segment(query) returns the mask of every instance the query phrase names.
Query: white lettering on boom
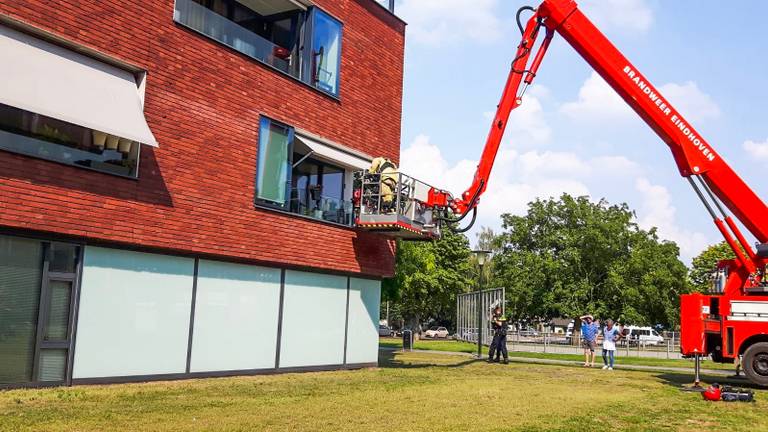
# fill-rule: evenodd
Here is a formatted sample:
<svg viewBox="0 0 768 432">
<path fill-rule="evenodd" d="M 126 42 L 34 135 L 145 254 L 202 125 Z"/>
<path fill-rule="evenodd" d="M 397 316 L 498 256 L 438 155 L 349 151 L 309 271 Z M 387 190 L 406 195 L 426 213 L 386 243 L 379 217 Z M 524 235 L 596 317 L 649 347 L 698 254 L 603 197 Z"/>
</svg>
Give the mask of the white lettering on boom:
<svg viewBox="0 0 768 432">
<path fill-rule="evenodd" d="M 641 79 L 640 74 L 631 68 L 633 67 L 626 65 L 623 70 L 628 77 L 658 108 L 663 115 L 668 117 L 672 114 L 670 119 L 672 122 L 682 133 L 704 156 L 708 161 L 714 161 L 716 157 L 714 153 L 702 139 L 696 135 L 692 129 L 687 125 L 683 121 L 677 114 L 673 114 L 670 106 L 660 95 L 655 92 L 650 84 Z"/>
</svg>

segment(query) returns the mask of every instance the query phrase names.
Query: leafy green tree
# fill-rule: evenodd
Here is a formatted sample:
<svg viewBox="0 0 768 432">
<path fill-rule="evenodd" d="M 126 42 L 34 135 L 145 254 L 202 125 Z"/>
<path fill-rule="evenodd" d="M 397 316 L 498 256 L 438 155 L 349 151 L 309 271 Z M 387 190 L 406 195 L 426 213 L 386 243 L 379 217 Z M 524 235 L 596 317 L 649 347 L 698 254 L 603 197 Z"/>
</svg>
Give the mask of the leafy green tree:
<svg viewBox="0 0 768 432">
<path fill-rule="evenodd" d="M 499 244 L 497 240 L 497 235 L 490 227 L 481 227 L 479 232 L 476 233 L 477 241 L 476 245 L 477 249 L 491 252 L 492 256 L 500 251 Z M 494 263 L 493 259 L 488 259 L 482 269 L 483 273 L 482 277 L 485 284 L 484 288 L 493 288 L 488 284 L 493 281 L 494 267 Z M 471 279 L 476 285 L 480 278 L 479 271 L 480 268 L 474 255 L 470 255 L 470 268 L 472 272 Z"/>
<path fill-rule="evenodd" d="M 398 242 L 396 262 L 396 272 L 393 278 L 384 280 L 382 287 L 382 299 L 391 301 L 390 316 L 394 309 L 413 329 L 420 330 L 422 322 L 431 319 L 448 324 L 452 323 L 455 317 L 456 294 L 467 291 L 471 284 L 470 279 L 471 275 L 469 259 L 470 253 L 467 237 L 446 230 L 440 240 L 433 242 Z"/>
<path fill-rule="evenodd" d="M 662 324 L 670 326 L 677 322 L 679 294 L 689 291 L 686 275 L 688 268 L 678 259 L 679 250 L 675 243 L 659 240 L 655 230 L 645 231 L 637 226 L 634 213 L 625 205 L 610 205 L 605 199 L 593 204 L 587 197 L 574 198 L 566 194 L 559 199 L 538 200 L 529 204 L 528 213 L 524 216 L 502 215 L 504 232 L 495 240 L 501 251 L 494 259 L 494 283 L 507 289 L 508 312 L 517 320 L 547 319 L 555 317 L 575 317 L 586 313 L 634 324 Z"/>
<path fill-rule="evenodd" d="M 722 260 L 735 259 L 736 257 L 733 251 L 724 240 L 723 242 L 710 246 L 699 255 L 692 260 L 692 266 L 689 275 L 691 283 L 696 291 L 703 292 L 707 290 L 711 282 L 711 276 L 716 267 L 718 262 Z"/>
</svg>

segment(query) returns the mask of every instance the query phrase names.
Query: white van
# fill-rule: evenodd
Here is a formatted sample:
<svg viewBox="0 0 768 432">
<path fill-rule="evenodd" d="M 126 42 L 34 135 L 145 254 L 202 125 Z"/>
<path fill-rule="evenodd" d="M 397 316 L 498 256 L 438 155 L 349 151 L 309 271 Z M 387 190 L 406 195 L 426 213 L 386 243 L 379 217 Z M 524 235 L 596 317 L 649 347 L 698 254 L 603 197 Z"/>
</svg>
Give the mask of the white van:
<svg viewBox="0 0 768 432">
<path fill-rule="evenodd" d="M 628 331 L 627 338 L 630 342 L 638 343 L 643 346 L 663 344 L 664 338 L 655 330 L 651 327 L 625 326 L 624 329 Z"/>
</svg>

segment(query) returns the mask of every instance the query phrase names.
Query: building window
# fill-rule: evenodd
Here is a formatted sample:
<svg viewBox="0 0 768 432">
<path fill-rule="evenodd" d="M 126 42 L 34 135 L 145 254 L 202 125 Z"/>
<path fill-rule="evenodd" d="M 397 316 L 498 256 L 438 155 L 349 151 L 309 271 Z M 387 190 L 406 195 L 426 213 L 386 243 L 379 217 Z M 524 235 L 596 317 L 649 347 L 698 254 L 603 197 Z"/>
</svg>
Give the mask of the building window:
<svg viewBox="0 0 768 432">
<path fill-rule="evenodd" d="M 329 93 L 336 95 L 338 94 L 341 47 L 341 35 L 342 27 L 340 23 L 322 11 L 316 8 L 313 10 L 312 27 L 312 83 L 318 88 Z"/>
<path fill-rule="evenodd" d="M 79 262 L 79 246 L 59 243 L 53 243 L 0 235 L 0 367 L 0 385 L 36 382 L 66 383 L 72 339 L 71 327 L 75 287 Z"/>
<path fill-rule="evenodd" d="M 333 95 L 338 95 L 341 36 L 341 23 L 315 7 L 306 10 L 296 2 L 288 0 L 176 0 L 174 16 L 175 21 L 257 60 Z"/>
<path fill-rule="evenodd" d="M 256 191 L 256 197 L 258 201 L 283 208 L 288 208 L 288 190 L 291 180 L 291 170 L 294 130 L 290 127 L 271 120 L 263 116 L 260 123 Z"/>
<path fill-rule="evenodd" d="M 352 223 L 352 209 L 350 193 L 346 189 L 346 183 L 353 173 L 330 160 L 318 158 L 315 150 L 304 143 L 304 138 L 297 139 L 293 128 L 262 116 L 260 125 L 256 182 L 256 204 L 271 207 L 328 222 L 347 225 Z"/>
<path fill-rule="evenodd" d="M 313 218 L 341 224 L 349 224 L 348 214 L 349 206 L 345 204 L 344 195 L 344 188 L 345 170 L 336 166 L 296 153 L 293 160 L 300 161 L 292 170 L 291 204 L 290 212 L 295 213 L 313 217 Z"/>
<path fill-rule="evenodd" d="M 89 168 L 103 172 L 136 178 L 140 143 L 120 138 L 60 120 L 6 105 L 0 104 L 0 149 L 72 165 Z"/>
</svg>

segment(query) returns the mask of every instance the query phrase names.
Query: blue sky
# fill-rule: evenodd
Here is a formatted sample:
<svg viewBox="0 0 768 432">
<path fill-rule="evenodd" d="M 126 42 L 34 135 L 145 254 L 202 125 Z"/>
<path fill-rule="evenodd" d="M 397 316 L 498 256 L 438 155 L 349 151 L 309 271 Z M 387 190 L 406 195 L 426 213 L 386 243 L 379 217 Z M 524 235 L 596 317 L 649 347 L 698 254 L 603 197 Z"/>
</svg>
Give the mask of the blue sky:
<svg viewBox="0 0 768 432">
<path fill-rule="evenodd" d="M 668 147 L 630 110 L 562 39 L 556 38 L 540 71 L 535 85 L 526 95 L 523 107 L 514 112 L 487 192 L 480 205 L 479 225 L 499 229 L 502 212 L 524 214 L 528 201 L 567 193 L 629 204 L 637 212 L 638 222 L 645 228 L 658 227 L 661 237 L 678 242 L 686 262 L 708 245 L 722 239 L 686 181 L 679 176 Z M 716 0 L 581 0 L 580 7 L 616 45 L 668 98 L 762 198 L 768 197 L 768 184 L 763 175 L 768 165 L 768 138 L 766 73 L 768 64 L 763 19 L 768 13 L 768 1 L 746 0 L 727 4 Z M 520 36 L 513 18 L 518 8 L 529 3 L 516 0 L 399 0 L 397 13 L 408 22 L 407 36 L 401 170 L 458 195 L 468 188 Z"/>
</svg>

